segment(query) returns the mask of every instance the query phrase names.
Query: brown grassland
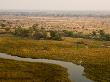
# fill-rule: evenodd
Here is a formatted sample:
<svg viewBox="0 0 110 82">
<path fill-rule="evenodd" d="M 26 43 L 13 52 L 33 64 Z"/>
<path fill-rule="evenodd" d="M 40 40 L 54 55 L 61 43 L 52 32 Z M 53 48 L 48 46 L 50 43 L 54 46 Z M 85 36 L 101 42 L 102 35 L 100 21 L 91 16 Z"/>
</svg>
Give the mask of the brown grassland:
<svg viewBox="0 0 110 82">
<path fill-rule="evenodd" d="M 110 20 L 109 16 L 108 18 L 92 17 L 35 17 L 19 16 L 0 16 L 0 20 L 1 20 L 0 22 L 2 22 L 2 20 L 6 20 L 5 24 L 7 21 L 10 24 L 11 28 L 15 28 L 17 26 L 22 26 L 24 28 L 28 28 L 32 26 L 32 25 L 37 23 L 37 25 L 38 23 L 40 27 L 44 27 L 47 30 L 61 30 L 59 31 L 63 30 L 76 31 L 78 32 L 89 33 L 95 30 L 103 29 L 105 32 L 110 33 Z"/>
<path fill-rule="evenodd" d="M 88 78 L 96 82 L 110 82 L 110 41 L 101 41 L 89 39 L 75 38 L 67 37 L 63 37 L 63 40 L 61 41 L 49 40 L 36 40 L 25 38 L 18 37 L 11 34 L 0 34 L 0 51 L 1 53 L 5 53 L 16 56 L 32 58 L 49 59 L 60 60 L 64 61 L 68 61 L 72 62 L 76 64 L 81 64 L 84 68 L 84 75 Z M 51 70 L 55 70 L 55 75 L 56 73 L 55 79 L 52 80 L 51 78 L 46 82 L 58 82 L 55 80 L 61 80 L 61 82 L 69 82 L 68 78 L 66 77 L 68 76 L 65 69 L 59 66 L 55 65 L 46 64 L 40 63 L 32 63 L 20 62 L 8 60 L 0 59 L 0 78 L 4 78 L 3 81 L 7 80 L 8 78 L 10 82 L 12 82 L 12 81 L 8 75 L 10 76 L 11 74 L 13 80 L 14 79 L 22 77 L 25 78 L 27 78 L 32 81 L 33 78 L 36 80 L 36 78 L 41 78 L 42 79 L 37 79 L 38 81 L 39 82 L 45 82 L 44 79 L 45 78 L 54 77 L 50 74 L 53 74 L 53 71 Z M 84 19 L 86 18 L 61 18 L 63 19 L 57 18 L 41 18 L 37 17 L 39 18 L 24 18 L 20 20 L 15 18 L 10 20 L 11 19 L 5 18 L 9 21 L 13 23 L 10 25 L 14 28 L 17 25 L 19 25 L 26 28 L 31 26 L 36 23 L 41 23 L 39 24 L 44 26 L 42 27 L 46 27 L 47 30 L 55 30 L 53 29 L 62 30 L 73 30 L 81 32 L 87 33 L 94 30 L 103 29 L 105 32 L 110 33 L 110 19 L 108 18 L 90 18 Z M 33 77 L 35 73 L 35 75 L 39 76 L 35 78 Z M 81 42 L 81 44 L 76 44 L 77 42 Z M 33 69 L 29 69 L 29 67 L 33 67 Z M 59 78 L 57 75 L 57 74 L 61 76 Z M 7 78 L 5 79 L 5 75 L 7 75 Z M 39 71 L 40 75 L 37 74 Z M 39 69 L 39 65 L 41 69 Z M 15 73 L 13 76 L 13 72 Z M 25 77 L 25 73 L 27 76 Z M 82 63 L 79 62 L 83 61 L 82 62 Z M 18 68 L 15 67 L 17 66 Z M 21 74 L 23 75 L 18 75 Z"/>
<path fill-rule="evenodd" d="M 51 59 L 66 61 L 70 61 L 77 64 L 80 64 L 80 61 L 82 61 L 81 65 L 86 69 L 84 69 L 85 75 L 86 77 L 93 80 L 97 82 L 99 81 L 108 82 L 110 79 L 110 69 L 109 71 L 110 65 L 110 50 L 109 45 L 110 47 L 110 42 L 108 41 L 100 41 L 84 39 L 72 38 L 65 38 L 65 36 L 63 41 L 45 40 L 34 40 L 25 38 L 17 37 L 16 37 L 12 35 L 0 35 L 0 52 L 5 53 L 7 53 L 11 55 L 14 55 L 22 57 L 40 58 Z M 78 45 L 74 44 L 78 41 L 82 41 L 86 43 L 88 45 L 86 46 L 82 44 Z"/>
<path fill-rule="evenodd" d="M 68 80 L 68 75 L 66 71 L 67 70 L 57 65 L 52 64 L 38 63 L 31 63 L 25 62 L 15 61 L 3 59 L 0 59 L 0 82 L 70 82 L 69 78 Z"/>
</svg>

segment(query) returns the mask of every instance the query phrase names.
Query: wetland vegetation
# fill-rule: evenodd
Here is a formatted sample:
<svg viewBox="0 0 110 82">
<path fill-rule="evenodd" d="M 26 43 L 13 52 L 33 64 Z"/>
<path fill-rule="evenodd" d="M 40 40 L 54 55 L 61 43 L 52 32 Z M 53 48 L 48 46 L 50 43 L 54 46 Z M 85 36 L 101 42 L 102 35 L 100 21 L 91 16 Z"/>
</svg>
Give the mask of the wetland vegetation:
<svg viewBox="0 0 110 82">
<path fill-rule="evenodd" d="M 68 79 L 68 75 L 66 71 L 68 71 L 64 68 L 63 68 L 60 66 L 52 64 L 40 63 L 35 63 L 23 62 L 11 60 L 3 59 L 0 58 L 0 82 L 72 82 Z"/>
<path fill-rule="evenodd" d="M 8 27 L 8 29 L 5 28 L 5 31 L 0 33 L 0 52 L 3 53 L 11 54 L 11 55 L 29 58 L 38 59 L 51 59 L 56 60 L 69 61 L 76 64 L 79 64 L 84 67 L 84 76 L 94 81 L 95 82 L 109 82 L 110 80 L 110 69 L 109 71 L 110 65 L 110 35 L 106 33 L 102 30 L 94 31 L 88 35 L 83 35 L 82 33 L 76 32 L 75 33 L 70 31 L 58 31 L 50 30 L 46 31 L 44 28 L 36 29 L 36 26 L 38 27 L 38 25 L 34 25 L 33 24 L 32 28 L 24 28 L 18 27 L 13 30 L 12 28 L 11 31 Z M 31 81 L 36 80 L 43 82 L 45 78 L 53 77 L 53 70 L 55 70 L 55 79 L 52 80 L 51 78 L 46 82 L 70 82 L 67 77 L 68 76 L 65 69 L 59 66 L 55 65 L 46 64 L 40 63 L 33 63 L 19 62 L 10 60 L 0 59 L 0 62 L 3 64 L 0 64 L 1 68 L 0 67 L 1 73 L 0 77 L 5 79 L 2 80 L 6 81 L 8 78 L 10 82 L 11 82 L 11 79 L 10 78 L 14 79 L 16 78 L 17 79 L 22 78 L 20 79 L 26 78 L 30 78 L 28 79 Z M 13 72 L 14 71 L 10 72 L 11 70 L 15 70 L 15 76 L 12 74 Z M 33 74 L 40 77 L 33 78 Z M 30 71 L 33 72 L 34 72 L 31 77 L 30 75 Z M 37 66 L 42 66 L 40 67 L 44 69 L 38 69 Z M 48 72 L 50 75 L 51 76 L 47 77 L 46 76 Z M 7 77 L 1 77 L 3 76 L 2 74 L 7 75 Z M 40 72 L 41 76 L 37 75 L 38 72 Z M 19 77 L 19 73 L 24 74 L 20 76 Z M 15 67 L 18 66 L 19 66 L 19 70 L 18 72 L 18 68 Z M 29 69 L 32 65 L 33 69 Z M 29 77 L 28 76 L 28 70 L 29 72 Z M 38 78 L 42 78 L 41 79 L 36 79 Z M 25 77 L 25 73 L 27 76 Z M 39 70 L 38 71 L 34 71 L 37 70 Z M 42 71 L 46 70 L 45 71 L 45 72 Z M 12 77 L 10 77 L 11 74 Z M 57 76 L 60 75 L 60 77 Z M 5 27 L 4 25 L 2 26 Z M 5 68 L 7 67 L 8 69 Z M 28 68 L 27 66 L 28 64 Z M 5 70 L 5 74 L 4 72 Z M 9 73 L 9 77 L 8 76 Z"/>
</svg>

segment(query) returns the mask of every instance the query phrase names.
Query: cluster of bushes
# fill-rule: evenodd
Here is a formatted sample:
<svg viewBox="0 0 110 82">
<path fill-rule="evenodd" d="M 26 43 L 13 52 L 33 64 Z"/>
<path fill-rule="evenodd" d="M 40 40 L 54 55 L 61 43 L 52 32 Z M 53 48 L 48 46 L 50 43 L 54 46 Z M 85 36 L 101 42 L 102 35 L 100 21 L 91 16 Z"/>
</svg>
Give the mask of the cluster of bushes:
<svg viewBox="0 0 110 82">
<path fill-rule="evenodd" d="M 1 28 L 0 33 L 0 34 L 4 34 L 5 33 L 10 32 L 11 27 L 10 22 L 8 22 L 5 20 L 0 20 L 0 30 Z M 1 31 L 1 30 L 2 30 L 3 31 Z"/>
<path fill-rule="evenodd" d="M 79 38 L 84 38 L 86 36 L 81 32 L 69 31 L 65 30 L 63 31 L 64 33 L 64 37 L 68 37 Z"/>
<path fill-rule="evenodd" d="M 110 41 L 110 35 L 106 33 L 102 30 L 97 31 L 93 31 L 93 32 L 87 35 L 84 35 L 84 34 L 80 32 L 76 32 L 70 31 L 65 30 L 61 32 L 57 31 L 54 31 L 50 30 L 52 31 L 47 31 L 43 28 L 39 28 L 38 25 L 33 25 L 33 26 L 29 28 L 25 28 L 19 27 L 15 28 L 15 30 L 14 34 L 18 36 L 32 38 L 38 40 L 42 39 L 46 39 L 59 40 L 59 41 L 62 40 L 63 35 L 65 37 L 81 38 L 92 39 L 99 40 Z"/>
<path fill-rule="evenodd" d="M 50 33 L 51 39 L 56 40 L 60 40 L 58 41 L 62 40 L 62 36 L 61 36 L 60 32 L 56 31 L 50 31 Z"/>
<path fill-rule="evenodd" d="M 64 32 L 64 36 L 67 37 L 73 37 L 74 35 L 73 31 L 69 31 L 65 30 L 62 32 Z"/>
<path fill-rule="evenodd" d="M 94 31 L 88 35 L 90 39 L 100 40 L 105 41 L 110 41 L 110 34 L 105 33 L 104 30 L 100 30 L 98 31 Z"/>
<path fill-rule="evenodd" d="M 65 30 L 58 32 L 60 31 L 54 31 L 50 30 L 52 31 L 47 31 L 43 28 L 38 25 L 39 24 L 34 24 L 32 27 L 28 28 L 23 28 L 20 26 L 19 26 L 14 29 L 15 31 L 12 33 L 18 36 L 31 38 L 39 40 L 42 39 L 47 39 L 58 40 L 62 40 L 62 37 L 66 37 L 81 38 L 92 39 L 99 40 L 110 41 L 110 35 L 106 33 L 102 30 L 97 31 L 93 31 L 92 33 L 85 35 L 81 32 L 69 31 Z M 7 33 L 11 32 L 11 27 L 10 23 L 3 20 L 3 21 L 0 22 L 0 26 L 2 30 L 0 30 L 0 34 L 3 33 Z M 3 30 L 4 28 L 4 32 Z"/>
<path fill-rule="evenodd" d="M 13 34 L 18 36 L 30 38 L 38 40 L 45 39 L 59 40 L 62 40 L 61 34 L 57 31 L 47 31 L 43 28 L 39 28 L 37 25 L 33 25 L 33 26 L 29 28 L 25 28 L 19 27 L 15 28 L 15 30 Z"/>
<path fill-rule="evenodd" d="M 110 41 L 110 34 L 105 33 L 104 30 L 97 30 L 99 31 L 94 31 L 91 33 L 90 34 L 86 34 L 86 35 L 81 32 L 77 32 L 69 31 L 62 31 L 64 32 L 64 36 L 67 37 L 80 38 L 92 39 L 99 40 Z"/>
</svg>

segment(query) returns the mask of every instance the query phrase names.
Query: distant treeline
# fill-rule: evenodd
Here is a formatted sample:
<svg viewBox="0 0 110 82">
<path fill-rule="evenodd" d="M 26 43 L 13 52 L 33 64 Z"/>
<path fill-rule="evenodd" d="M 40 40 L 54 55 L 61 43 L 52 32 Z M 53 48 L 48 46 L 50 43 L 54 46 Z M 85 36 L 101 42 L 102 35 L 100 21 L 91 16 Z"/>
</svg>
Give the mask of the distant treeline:
<svg viewBox="0 0 110 82">
<path fill-rule="evenodd" d="M 34 25 L 28 29 L 23 28 L 21 27 L 15 28 L 15 32 L 14 30 L 13 34 L 18 36 L 31 38 L 39 40 L 41 39 L 45 40 L 44 39 L 56 40 L 60 41 L 64 39 L 62 38 L 65 37 L 80 38 L 91 39 L 105 41 L 110 41 L 110 34 L 105 33 L 104 30 L 102 30 L 92 31 L 92 33 L 86 34 L 86 35 L 81 32 L 67 31 L 68 30 L 58 31 L 54 30 L 46 31 L 45 28 L 38 28 L 38 25 L 34 24 L 36 25 Z"/>
<path fill-rule="evenodd" d="M 5 23 L 0 23 L 0 34 L 9 33 L 11 33 L 17 36 L 29 38 L 40 40 L 42 39 L 45 40 L 43 39 L 56 40 L 63 40 L 63 37 L 67 37 L 78 38 L 83 38 L 90 39 L 99 40 L 106 41 L 110 41 L 110 34 L 108 34 L 105 32 L 103 31 L 105 30 L 100 30 L 92 31 L 92 32 L 88 34 L 84 34 L 83 32 L 72 31 L 64 30 L 60 31 L 56 30 L 48 30 L 48 31 L 44 28 L 46 27 L 42 27 L 38 25 L 40 24 L 34 24 L 30 27 L 28 28 L 24 28 L 21 26 L 16 26 L 15 28 L 11 28 L 11 26 L 9 22 L 7 22 Z M 5 22 L 5 21 L 4 19 L 3 22 Z"/>
<path fill-rule="evenodd" d="M 60 17 L 85 17 L 83 16 L 88 17 L 110 17 L 110 12 L 108 11 L 103 12 L 105 11 L 0 11 L 0 15 L 6 15 L 19 16 L 47 16 Z"/>
</svg>

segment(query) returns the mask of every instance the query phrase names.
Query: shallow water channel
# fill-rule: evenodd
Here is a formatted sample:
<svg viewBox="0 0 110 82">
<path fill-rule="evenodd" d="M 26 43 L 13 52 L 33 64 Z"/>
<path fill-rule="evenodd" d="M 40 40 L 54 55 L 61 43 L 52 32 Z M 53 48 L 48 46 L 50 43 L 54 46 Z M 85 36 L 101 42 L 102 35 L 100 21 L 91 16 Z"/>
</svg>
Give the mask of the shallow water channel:
<svg viewBox="0 0 110 82">
<path fill-rule="evenodd" d="M 94 82 L 88 79 L 84 76 L 83 77 L 84 71 L 83 73 L 84 69 L 81 65 L 72 64 L 74 63 L 70 62 L 67 62 L 56 60 L 40 59 L 36 59 L 28 58 L 23 58 L 15 56 L 8 55 L 4 53 L 0 53 L 0 58 L 9 59 L 20 61 L 33 62 L 40 62 L 47 63 L 56 64 L 61 66 L 67 69 L 68 70 L 69 78 L 72 82 Z"/>
</svg>

